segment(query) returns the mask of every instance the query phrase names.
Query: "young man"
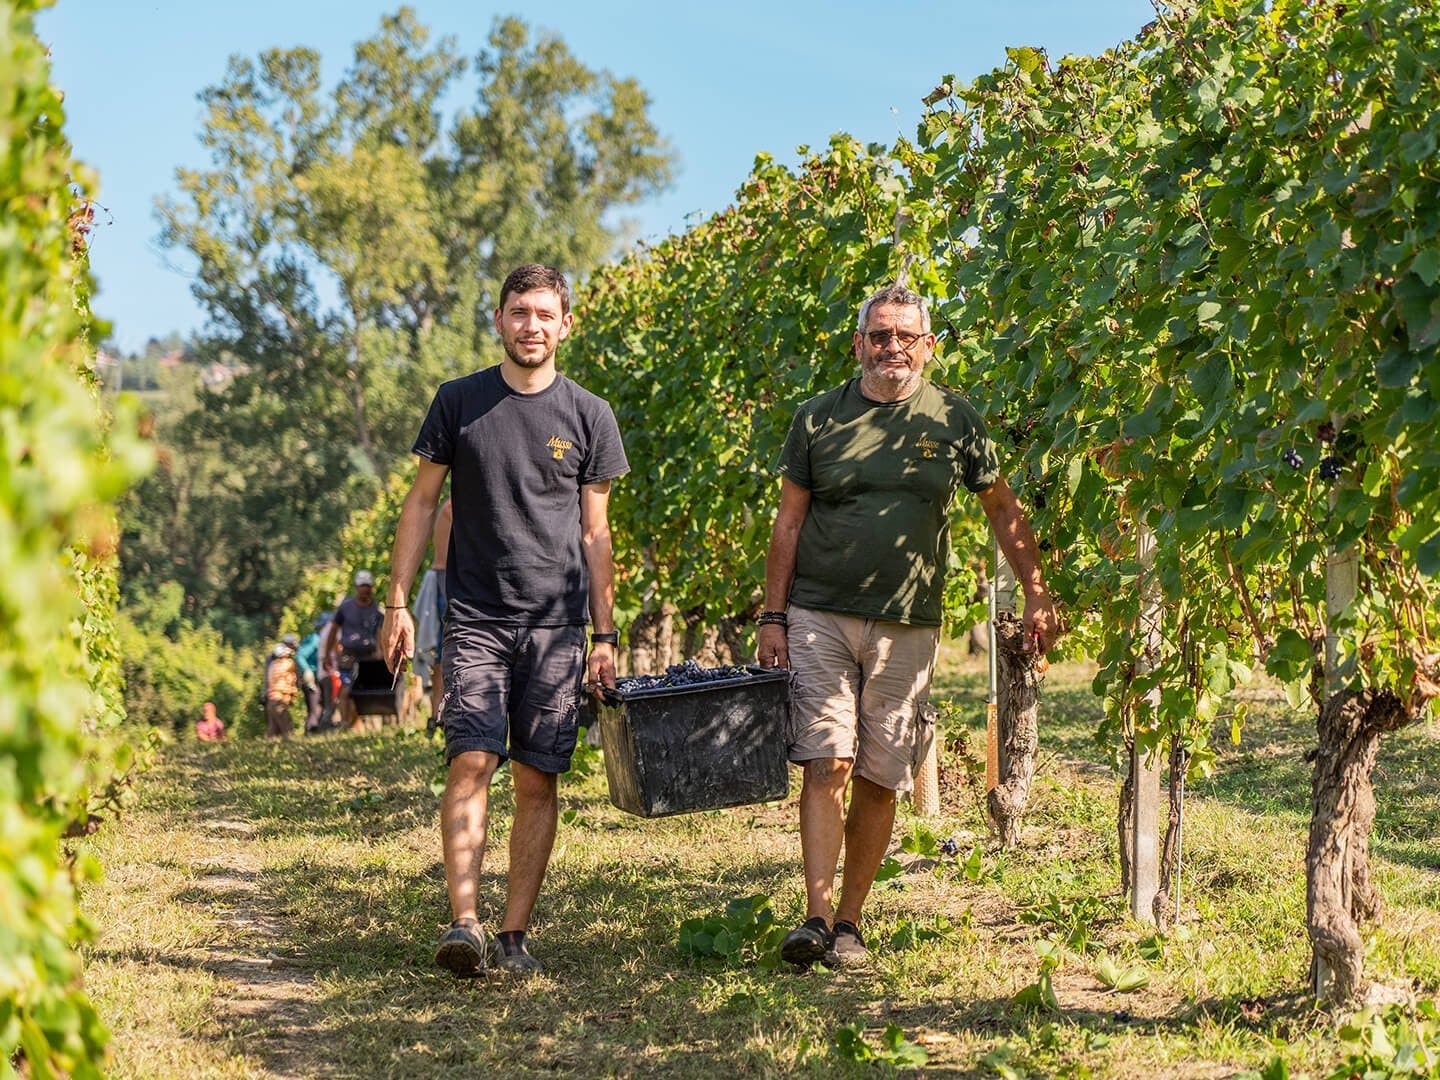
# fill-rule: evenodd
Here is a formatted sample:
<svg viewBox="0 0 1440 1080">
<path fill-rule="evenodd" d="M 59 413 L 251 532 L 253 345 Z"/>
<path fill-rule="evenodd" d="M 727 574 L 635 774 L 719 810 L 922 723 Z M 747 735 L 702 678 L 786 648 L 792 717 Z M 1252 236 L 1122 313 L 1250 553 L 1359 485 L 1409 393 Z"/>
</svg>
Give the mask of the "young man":
<svg viewBox="0 0 1440 1080">
<path fill-rule="evenodd" d="M 962 397 L 923 379 L 935 342 L 923 298 L 897 285 L 871 295 L 861 308 L 852 346 L 862 374 L 799 407 L 781 456 L 782 493 L 766 561 L 766 610 L 759 619 L 759 663 L 795 671 L 788 757 L 803 767 L 800 826 L 808 918 L 782 942 L 782 955 L 793 964 L 863 962 L 867 951 L 859 929 L 861 910 L 890 841 L 897 792 L 910 789 L 913 767 L 930 739 L 923 714 L 937 651 L 948 550 L 948 507 L 961 483 L 977 496 L 1025 593 L 1026 637 L 1044 652 L 1055 637 L 1055 617 L 1030 525 L 1000 470 L 982 419 Z M 833 882 L 842 845 L 846 852 L 840 904 L 832 906 Z"/>
<path fill-rule="evenodd" d="M 503 285 L 494 321 L 506 355 L 501 364 L 445 384 L 438 391 L 413 448 L 421 461 L 398 524 L 381 641 L 387 660 L 414 655 L 414 627 L 405 602 L 431 534 L 440 490 L 450 472 L 453 510 L 443 648 L 444 728 L 448 774 L 440 815 L 446 880 L 453 921 L 440 940 L 435 962 L 461 976 L 477 975 L 488 962 L 517 975 L 540 971 L 525 936 L 554 842 L 557 818 L 557 776 L 568 769 L 576 741 L 578 704 L 585 672 L 587 610 L 594 629 L 588 667 L 590 684 L 614 685 L 617 635 L 613 623 L 613 569 L 607 507 L 611 481 L 629 470 L 611 407 L 556 371 L 555 353 L 572 326 L 568 283 L 555 268 L 532 264 L 513 270 Z M 490 779 L 507 756 L 511 763 L 515 801 L 505 915 L 492 951 L 477 919 L 477 881 L 485 852 Z"/>
</svg>

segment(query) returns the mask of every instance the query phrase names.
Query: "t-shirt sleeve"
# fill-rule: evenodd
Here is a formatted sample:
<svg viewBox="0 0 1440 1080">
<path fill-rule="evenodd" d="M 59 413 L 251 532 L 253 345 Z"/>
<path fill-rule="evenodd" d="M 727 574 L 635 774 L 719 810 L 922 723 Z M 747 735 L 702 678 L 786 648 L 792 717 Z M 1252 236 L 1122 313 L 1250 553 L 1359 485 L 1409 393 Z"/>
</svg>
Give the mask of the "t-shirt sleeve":
<svg viewBox="0 0 1440 1080">
<path fill-rule="evenodd" d="M 809 490 L 813 488 L 810 467 L 810 445 L 809 428 L 806 411 L 801 408 L 796 414 L 792 422 L 781 453 L 778 469 L 779 473 L 801 487 Z"/>
<path fill-rule="evenodd" d="M 963 484 L 972 494 L 986 490 L 999 480 L 1000 474 L 997 450 L 980 415 L 968 404 L 963 411 L 961 436 L 959 442 Z"/>
<path fill-rule="evenodd" d="M 617 422 L 609 405 L 602 402 L 597 410 L 592 427 L 589 452 L 581 467 L 580 480 L 581 485 L 595 484 L 616 478 L 629 472 L 630 468 Z"/>
<path fill-rule="evenodd" d="M 449 393 L 447 384 L 441 386 L 433 399 L 412 449 L 413 453 L 433 463 L 448 466 L 453 464 L 456 434 L 455 395 Z"/>
</svg>

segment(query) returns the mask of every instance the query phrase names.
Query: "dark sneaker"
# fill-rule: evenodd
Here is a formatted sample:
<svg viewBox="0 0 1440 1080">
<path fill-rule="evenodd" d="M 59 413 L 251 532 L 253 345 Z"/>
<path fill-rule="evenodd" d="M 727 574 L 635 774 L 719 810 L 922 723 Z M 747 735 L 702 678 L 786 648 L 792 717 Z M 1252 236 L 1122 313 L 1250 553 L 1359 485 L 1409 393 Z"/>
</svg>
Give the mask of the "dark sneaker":
<svg viewBox="0 0 1440 1080">
<path fill-rule="evenodd" d="M 815 962 L 824 958 L 827 951 L 830 933 L 827 921 L 821 917 L 813 917 L 787 933 L 781 944 L 780 952 L 783 960 L 798 967 L 808 967 Z"/>
<path fill-rule="evenodd" d="M 496 937 L 492 947 L 492 964 L 496 969 L 513 974 L 526 976 L 539 974 L 543 968 L 541 962 L 528 951 L 523 933 L 512 934 L 502 933 Z"/>
<path fill-rule="evenodd" d="M 837 921 L 831 934 L 829 948 L 823 960 L 830 967 L 847 967 L 863 964 L 868 958 L 868 950 L 858 929 L 854 924 L 846 921 Z"/>
<path fill-rule="evenodd" d="M 474 977 L 482 973 L 486 966 L 487 943 L 483 931 L 476 920 L 467 919 L 454 922 L 441 936 L 434 959 L 437 965 L 450 971 L 458 977 Z"/>
</svg>

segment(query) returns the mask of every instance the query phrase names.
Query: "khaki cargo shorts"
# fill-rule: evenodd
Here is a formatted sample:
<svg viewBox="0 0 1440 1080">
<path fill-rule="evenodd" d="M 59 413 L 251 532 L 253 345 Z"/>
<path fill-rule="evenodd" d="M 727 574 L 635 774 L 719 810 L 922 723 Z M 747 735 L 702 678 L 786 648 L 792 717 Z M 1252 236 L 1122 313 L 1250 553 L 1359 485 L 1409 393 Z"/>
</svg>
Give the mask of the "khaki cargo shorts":
<svg viewBox="0 0 1440 1080">
<path fill-rule="evenodd" d="M 881 787 L 902 792 L 912 789 L 914 769 L 929 751 L 934 729 L 927 707 L 929 688 L 938 653 L 939 630 L 789 606 L 788 649 L 793 681 L 787 736 L 789 760 L 796 763 L 828 758 L 854 759 L 854 773 Z"/>
</svg>

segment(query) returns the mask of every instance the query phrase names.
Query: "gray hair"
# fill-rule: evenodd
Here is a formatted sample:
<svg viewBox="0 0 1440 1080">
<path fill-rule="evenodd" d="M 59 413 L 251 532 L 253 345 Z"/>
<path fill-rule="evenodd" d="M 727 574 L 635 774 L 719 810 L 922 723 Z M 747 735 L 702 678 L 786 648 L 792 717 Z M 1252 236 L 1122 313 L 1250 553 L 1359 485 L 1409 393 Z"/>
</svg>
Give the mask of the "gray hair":
<svg viewBox="0 0 1440 1080">
<path fill-rule="evenodd" d="M 888 285 L 869 296 L 860 307 L 857 324 L 858 332 L 865 333 L 871 308 L 875 306 L 906 306 L 919 308 L 922 330 L 925 334 L 930 332 L 930 316 L 925 298 L 898 283 Z"/>
</svg>

